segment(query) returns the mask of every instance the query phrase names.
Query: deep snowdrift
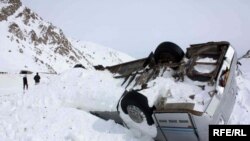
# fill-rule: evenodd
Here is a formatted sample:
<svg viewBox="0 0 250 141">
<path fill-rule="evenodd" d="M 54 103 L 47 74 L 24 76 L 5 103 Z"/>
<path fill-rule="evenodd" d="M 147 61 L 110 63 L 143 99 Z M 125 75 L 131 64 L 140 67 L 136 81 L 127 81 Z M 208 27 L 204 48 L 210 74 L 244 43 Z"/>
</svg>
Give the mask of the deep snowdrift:
<svg viewBox="0 0 250 141">
<path fill-rule="evenodd" d="M 238 94 L 236 99 L 236 103 L 229 122 L 231 124 L 250 124 L 250 66 L 250 58 L 244 58 L 240 60 L 242 66 L 240 66 L 240 72 L 239 70 L 238 75 L 236 78 L 238 89 Z"/>
<path fill-rule="evenodd" d="M 87 112 L 91 110 L 115 110 L 117 102 L 125 88 L 120 86 L 122 81 L 113 79 L 112 74 L 106 71 L 101 71 L 78 69 L 71 69 L 59 75 L 42 75 L 42 80 L 41 84 L 37 85 L 30 83 L 31 88 L 23 93 L 22 89 L 21 76 L 13 74 L 4 75 L 0 75 L 1 86 L 0 87 L 0 140 L 7 141 L 14 141 L 27 140 L 31 141 L 36 140 L 46 141 L 63 140 L 67 141 L 72 140 L 78 141 L 83 140 L 93 141 L 102 140 L 119 140 L 123 141 L 138 140 L 152 140 L 152 138 L 144 136 L 137 132 L 129 130 L 121 126 L 116 124 L 112 121 L 105 121 L 94 116 Z M 249 102 L 250 98 L 250 79 L 249 59 L 241 59 L 242 66 L 241 67 L 242 73 L 237 76 L 237 82 L 239 89 L 235 106 L 229 124 L 250 124 L 250 113 L 249 115 L 250 106 Z M 32 76 L 29 76 L 29 82 L 32 82 Z M 11 82 L 6 84 L 5 82 Z"/>
<path fill-rule="evenodd" d="M 125 141 L 138 140 L 152 140 L 146 137 L 135 138 L 129 130 L 111 121 L 105 121 L 94 116 L 85 111 L 91 110 L 94 106 L 98 110 L 102 110 L 105 108 L 115 109 L 116 103 L 120 96 L 123 90 L 119 86 L 119 82 L 113 79 L 110 73 L 106 72 L 87 71 L 83 69 L 73 69 L 63 73 L 61 76 L 48 76 L 52 79 L 46 78 L 47 76 L 42 74 L 42 81 L 40 85 L 35 85 L 32 83 L 32 76 L 28 75 L 29 81 L 30 89 L 24 92 L 22 90 L 21 76 L 13 74 L 0 75 L 0 81 L 8 81 L 13 83 L 2 85 L 0 87 L 0 141 L 18 141 L 22 140 L 29 141 L 53 141 L 57 140 L 66 141 L 74 140 L 75 141 L 86 140 L 90 141 L 105 140 Z M 115 89 L 117 93 L 111 92 Z M 104 80 L 109 83 L 101 82 Z"/>
</svg>

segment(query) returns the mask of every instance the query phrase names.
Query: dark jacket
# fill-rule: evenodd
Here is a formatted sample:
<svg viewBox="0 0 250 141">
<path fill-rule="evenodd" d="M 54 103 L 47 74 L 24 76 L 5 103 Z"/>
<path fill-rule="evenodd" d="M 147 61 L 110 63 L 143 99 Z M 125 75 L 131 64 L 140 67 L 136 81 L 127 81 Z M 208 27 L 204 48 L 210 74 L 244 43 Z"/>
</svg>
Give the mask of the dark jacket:
<svg viewBox="0 0 250 141">
<path fill-rule="evenodd" d="M 27 84 L 27 77 L 23 77 L 23 83 L 26 84 Z"/>
<path fill-rule="evenodd" d="M 35 82 L 35 83 L 39 83 L 40 81 L 40 77 L 37 73 L 34 78 Z"/>
</svg>

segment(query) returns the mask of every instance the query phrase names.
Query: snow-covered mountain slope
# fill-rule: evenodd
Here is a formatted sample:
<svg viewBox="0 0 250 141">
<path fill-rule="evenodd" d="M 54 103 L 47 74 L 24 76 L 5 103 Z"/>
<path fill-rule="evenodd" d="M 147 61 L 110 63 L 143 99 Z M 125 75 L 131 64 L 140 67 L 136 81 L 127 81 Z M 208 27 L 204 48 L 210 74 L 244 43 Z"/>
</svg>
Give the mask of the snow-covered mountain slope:
<svg viewBox="0 0 250 141">
<path fill-rule="evenodd" d="M 131 57 L 124 53 L 116 51 L 116 50 L 102 46 L 98 44 L 87 41 L 82 41 L 70 40 L 73 46 L 77 47 L 77 49 L 79 49 L 81 53 L 91 64 L 92 65 L 97 65 L 102 64 L 100 65 L 108 66 L 121 63 L 122 62 L 124 62 L 133 60 L 135 59 Z"/>
<path fill-rule="evenodd" d="M 105 121 L 90 114 L 88 111 L 93 110 L 116 110 L 117 103 L 125 88 L 121 86 L 122 81 L 118 79 L 113 79 L 113 75 L 106 71 L 97 71 L 93 69 L 86 69 L 76 68 L 62 71 L 72 66 L 76 63 L 81 63 L 86 67 L 90 68 L 94 65 L 100 64 L 109 65 L 129 60 L 128 56 L 110 49 L 102 47 L 93 43 L 76 41 L 66 38 L 62 31 L 51 24 L 45 22 L 34 13 L 20 4 L 18 0 L 0 0 L 1 3 L 0 8 L 8 10 L 2 10 L 0 16 L 0 44 L 1 48 L 0 57 L 0 141 L 69 141 L 98 141 L 102 140 L 115 141 L 152 141 L 152 138 L 139 133 L 116 124 L 111 120 Z M 239 61 L 243 64 L 240 68 L 242 72 L 236 77 L 239 90 L 236 103 L 230 121 L 231 124 L 250 124 L 250 116 L 249 112 L 250 108 L 249 102 L 250 98 L 250 61 L 247 55 Z M 9 71 L 19 69 L 28 69 L 34 71 L 42 71 L 59 72 L 64 71 L 59 75 L 45 74 L 41 73 L 41 84 L 35 85 L 33 81 L 33 75 L 28 75 L 29 90 L 25 91 L 22 90 L 22 76 L 17 74 L 1 74 L 1 71 Z M 182 85 L 174 85 L 177 87 Z M 10 10 L 7 9 L 10 5 Z M 162 78 L 166 80 L 169 78 Z M 164 81 L 169 82 L 174 83 L 171 81 Z"/>
<path fill-rule="evenodd" d="M 34 71 L 55 72 L 60 72 L 64 70 L 74 66 L 76 64 L 80 63 L 87 68 L 90 68 L 94 65 L 110 65 L 120 63 L 124 61 L 128 61 L 134 59 L 126 55 L 112 49 L 107 48 L 91 43 L 81 42 L 72 40 L 65 36 L 62 30 L 45 21 L 35 13 L 28 8 L 22 5 L 22 3 L 18 0 L 1 0 L 0 3 L 0 34 L 1 51 L 0 54 L 0 71 L 6 72 L 15 70 L 14 71 L 23 69 L 28 70 Z"/>
</svg>

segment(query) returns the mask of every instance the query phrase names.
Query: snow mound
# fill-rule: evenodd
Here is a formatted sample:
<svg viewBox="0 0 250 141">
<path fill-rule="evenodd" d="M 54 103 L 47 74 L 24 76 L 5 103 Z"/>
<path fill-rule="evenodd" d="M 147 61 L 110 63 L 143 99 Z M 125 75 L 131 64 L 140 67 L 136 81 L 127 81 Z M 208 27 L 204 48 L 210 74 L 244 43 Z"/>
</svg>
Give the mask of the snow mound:
<svg viewBox="0 0 250 141">
<path fill-rule="evenodd" d="M 111 74 L 107 72 L 103 72 L 93 71 L 78 68 L 69 70 L 58 76 L 54 75 L 47 79 L 45 79 L 45 75 L 41 74 L 42 81 L 38 86 L 31 83 L 28 91 L 22 92 L 21 89 L 15 89 L 15 91 L 5 91 L 0 88 L 0 136 L 0 141 L 18 141 L 22 140 L 29 141 L 53 141 L 57 140 L 66 141 L 72 140 L 77 141 L 85 140 L 92 141 L 106 140 L 127 141 L 152 141 L 150 137 L 141 136 L 138 139 L 133 136 L 132 132 L 111 120 L 105 121 L 92 115 L 86 111 L 94 109 L 115 109 L 117 100 L 121 95 L 123 89 L 119 87 L 119 81 L 113 79 Z M 22 79 L 21 76 L 13 74 L 12 77 L 6 77 L 5 80 L 9 79 L 18 81 Z M 21 83 L 15 82 L 16 87 L 22 87 Z M 104 78 L 105 80 L 110 83 L 103 83 Z"/>
<path fill-rule="evenodd" d="M 236 99 L 236 103 L 229 122 L 231 124 L 250 124 L 250 102 L 249 104 L 250 98 L 250 62 L 249 58 L 244 58 L 240 60 L 242 66 L 240 66 L 240 70 L 238 71 L 238 75 L 236 78 L 238 89 L 238 93 Z"/>
<path fill-rule="evenodd" d="M 86 111 L 115 111 L 117 103 L 124 90 L 121 86 L 121 81 L 114 79 L 112 75 L 108 71 L 104 71 L 86 70 L 80 68 L 76 68 L 65 72 L 61 75 L 54 79 L 52 83 L 50 84 L 52 89 L 56 95 L 60 96 L 61 104 L 68 107 L 72 107 L 85 110 Z"/>
<path fill-rule="evenodd" d="M 11 82 L 7 84 L 1 82 L 0 93 L 0 140 L 7 141 L 17 141 L 21 140 L 38 141 L 49 141 L 60 140 L 64 141 L 73 140 L 87 140 L 91 141 L 106 140 L 117 140 L 121 141 L 140 140 L 148 141 L 153 139 L 134 130 L 130 131 L 121 126 L 114 123 L 114 121 L 105 121 L 90 114 L 86 111 L 98 110 L 101 111 L 116 110 L 116 105 L 121 95 L 125 89 L 121 85 L 122 81 L 118 79 L 113 79 L 113 75 L 106 71 L 87 70 L 79 68 L 75 68 L 64 72 L 60 75 L 47 75 L 41 74 L 42 78 L 41 84 L 37 85 L 30 83 L 30 89 L 24 93 L 18 87 L 22 87 L 20 80 L 22 79 L 20 75 L 12 74 L 5 74 L 8 76 L 1 77 L 0 81 Z M 242 59 L 241 73 L 236 78 L 239 89 L 235 106 L 229 124 L 250 124 L 250 113 L 249 115 L 250 106 L 249 102 L 250 98 L 250 76 L 249 72 L 250 61 L 247 59 Z M 159 93 L 160 96 L 170 92 L 175 95 L 182 95 L 178 89 L 169 89 L 182 85 L 188 89 L 190 94 L 197 91 L 201 91 L 199 87 L 191 87 L 188 79 L 185 79 L 186 83 L 176 82 L 171 78 L 162 80 L 164 78 L 159 78 L 149 83 L 150 90 L 148 95 L 152 101 L 148 101 L 153 105 L 152 99 L 157 99 L 156 95 L 152 95 L 152 93 Z M 161 88 L 154 88 L 154 83 L 161 82 Z M 199 98 L 198 94 L 195 98 L 197 105 L 202 104 Z M 183 95 L 182 100 L 186 101 L 189 95 Z M 151 130 L 151 134 L 155 134 L 155 130 Z M 167 100 L 171 103 L 171 97 Z M 32 77 L 28 76 L 30 82 Z M 198 106 L 197 108 L 203 108 Z"/>
</svg>

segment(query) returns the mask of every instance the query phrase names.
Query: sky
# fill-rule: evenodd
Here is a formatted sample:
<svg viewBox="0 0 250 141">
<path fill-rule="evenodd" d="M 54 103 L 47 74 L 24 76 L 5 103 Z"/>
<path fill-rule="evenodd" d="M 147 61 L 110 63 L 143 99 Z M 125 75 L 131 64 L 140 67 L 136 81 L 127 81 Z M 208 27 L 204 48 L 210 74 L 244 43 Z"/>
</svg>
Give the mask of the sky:
<svg viewBox="0 0 250 141">
<path fill-rule="evenodd" d="M 40 15 L 43 19 L 52 23 L 62 29 L 67 36 L 78 40 L 94 42 L 126 53 L 136 58 L 146 57 L 152 51 L 163 41 L 170 41 L 175 43 L 185 50 L 191 44 L 202 43 L 210 41 L 229 41 L 233 47 L 237 49 L 239 55 L 241 55 L 250 49 L 249 45 L 250 29 L 250 0 L 191 0 L 159 0 L 155 1 L 151 0 L 126 0 L 121 1 L 115 0 L 104 0 L 106 1 L 95 0 L 22 0 L 23 4 L 27 6 Z"/>
</svg>

